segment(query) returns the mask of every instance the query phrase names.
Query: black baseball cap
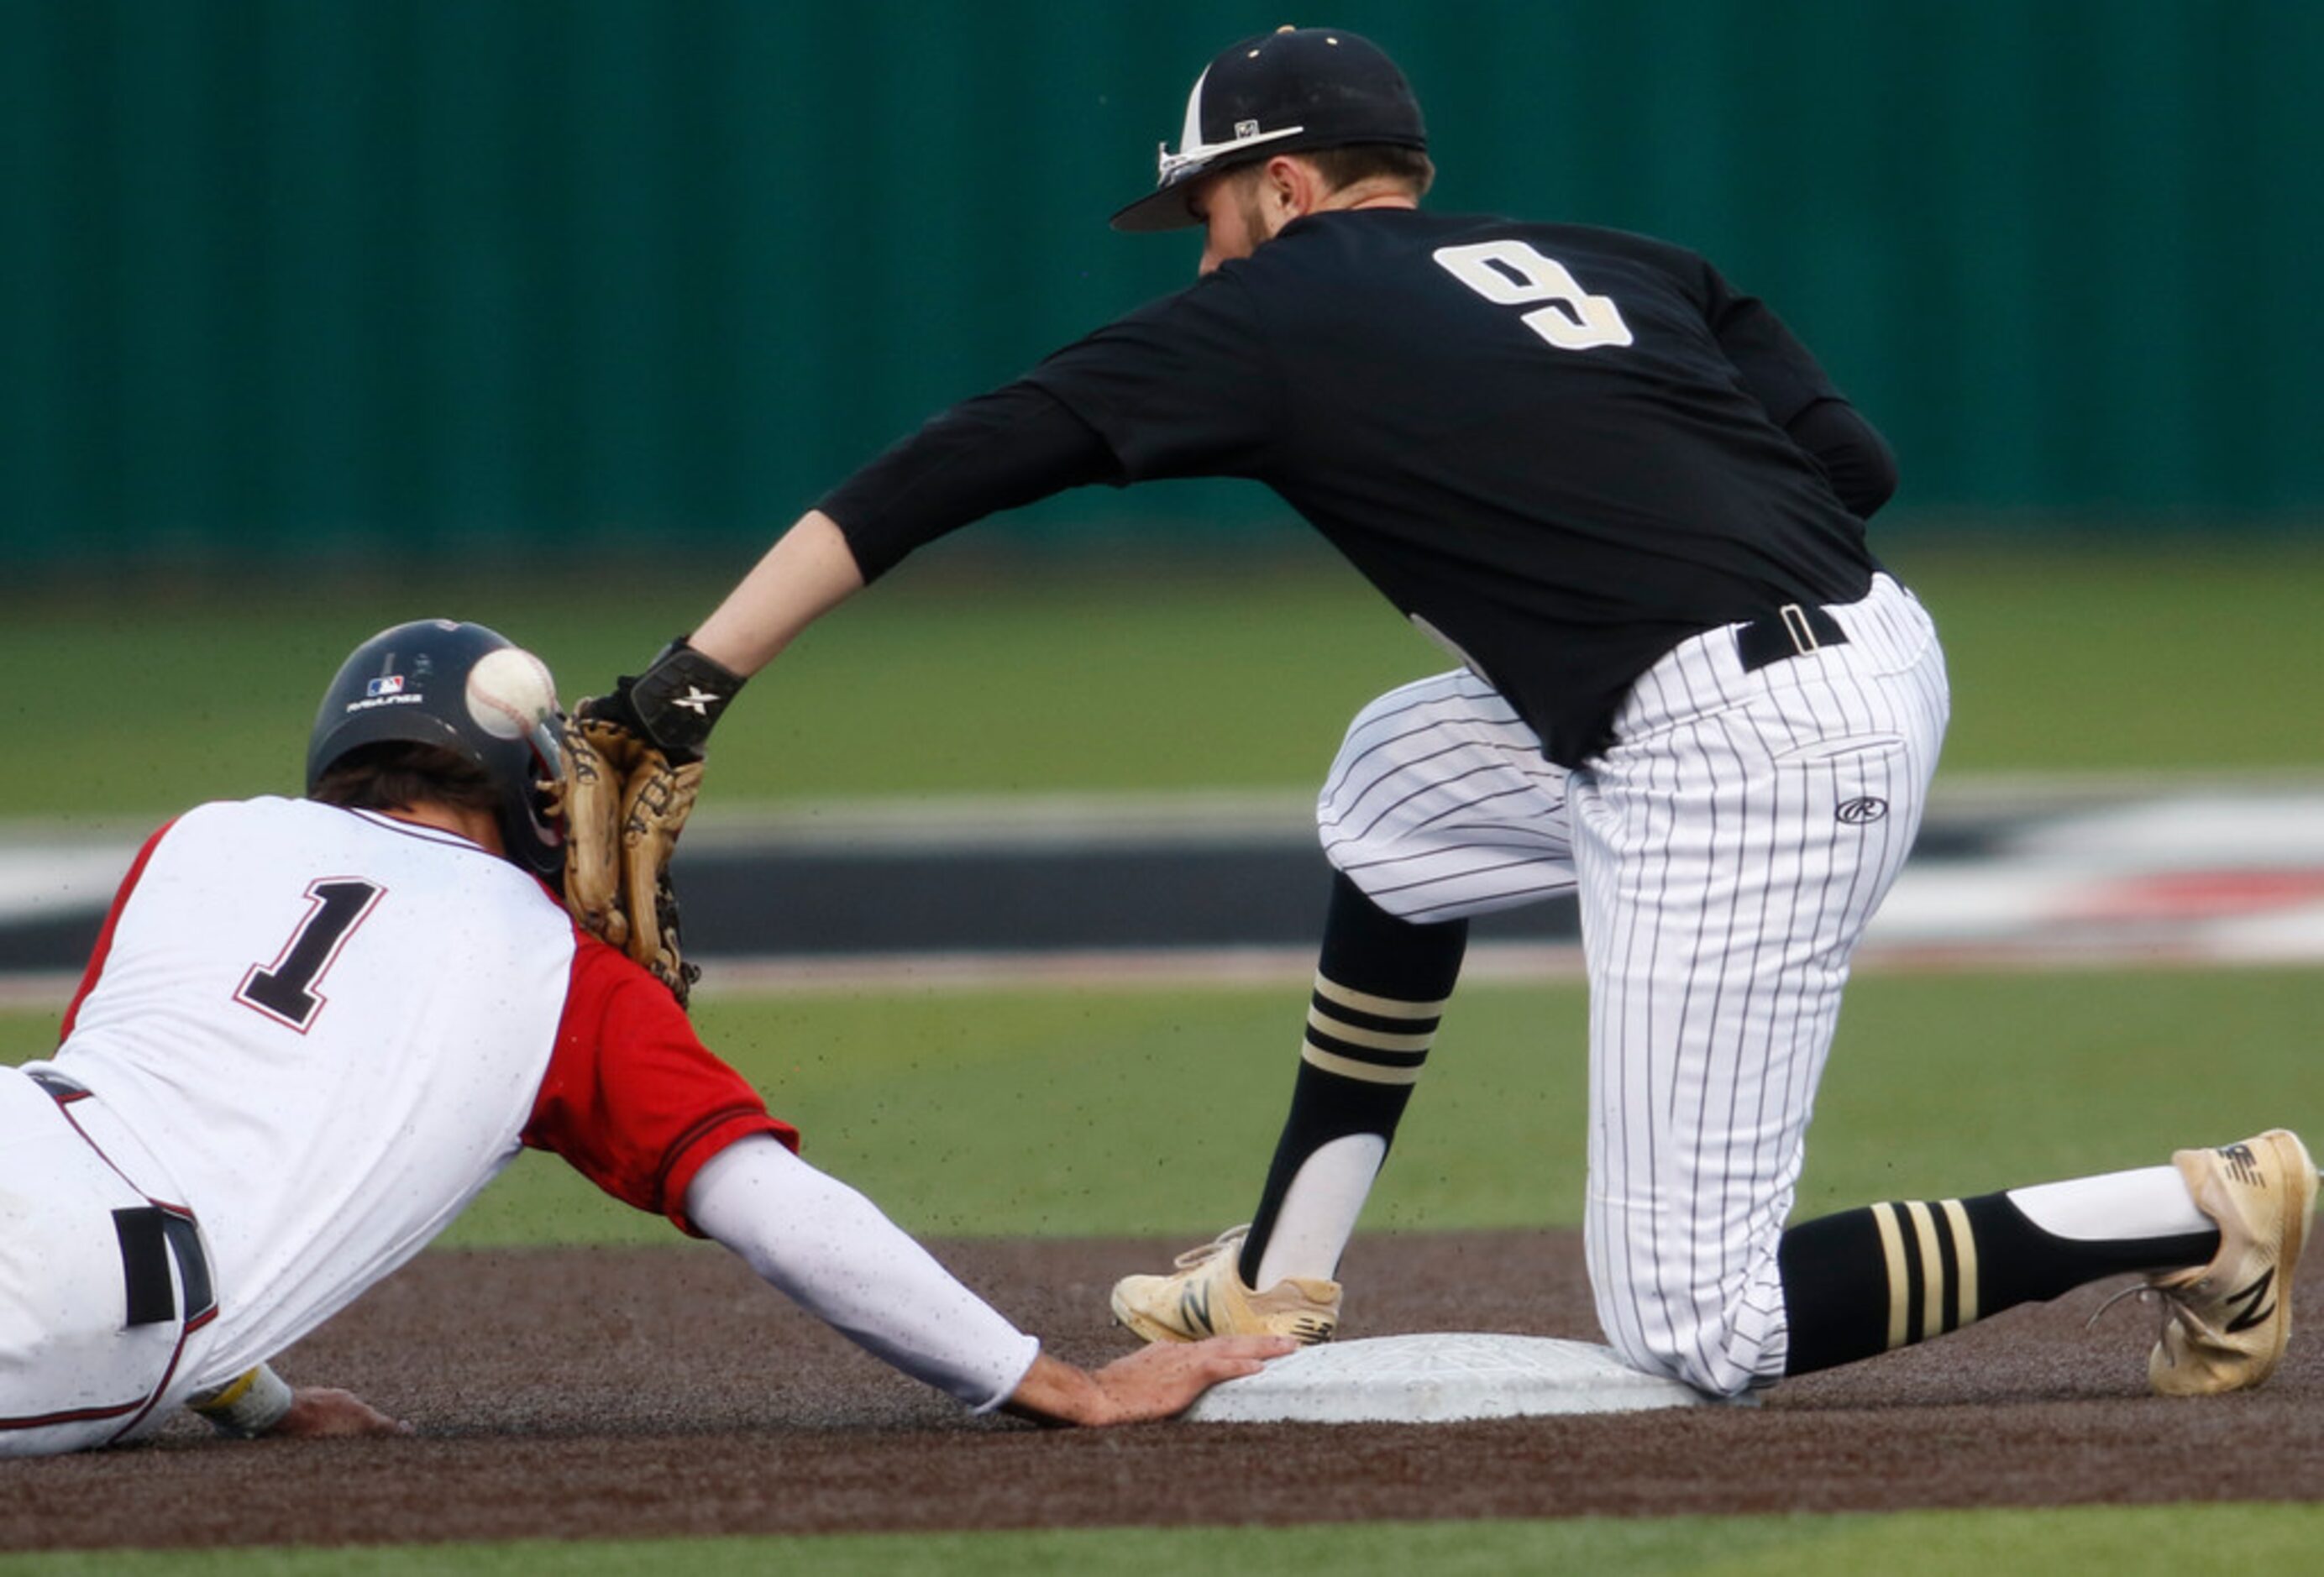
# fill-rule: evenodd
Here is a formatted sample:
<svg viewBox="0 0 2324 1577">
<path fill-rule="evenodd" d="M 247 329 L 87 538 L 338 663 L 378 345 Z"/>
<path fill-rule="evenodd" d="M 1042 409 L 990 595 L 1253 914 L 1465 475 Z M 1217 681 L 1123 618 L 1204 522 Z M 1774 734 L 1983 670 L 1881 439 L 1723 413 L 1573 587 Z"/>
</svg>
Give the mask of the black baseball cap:
<svg viewBox="0 0 2324 1577">
<path fill-rule="evenodd" d="M 1160 148 L 1157 189 L 1118 211 L 1111 222 L 1117 230 L 1140 232 L 1188 227 L 1196 222 L 1186 208 L 1182 188 L 1202 176 L 1287 152 L 1360 144 L 1386 144 L 1425 151 L 1426 134 L 1418 102 L 1403 73 L 1378 45 L 1342 29 L 1287 27 L 1239 42 L 1216 56 L 1198 78 L 1189 97 L 1179 149 Z"/>
</svg>

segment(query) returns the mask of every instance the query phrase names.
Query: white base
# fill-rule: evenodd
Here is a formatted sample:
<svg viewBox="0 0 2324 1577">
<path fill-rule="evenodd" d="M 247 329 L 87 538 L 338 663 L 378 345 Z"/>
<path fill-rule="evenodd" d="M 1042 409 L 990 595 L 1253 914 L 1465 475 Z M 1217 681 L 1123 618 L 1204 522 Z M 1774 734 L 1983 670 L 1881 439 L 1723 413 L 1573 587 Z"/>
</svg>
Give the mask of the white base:
<svg viewBox="0 0 2324 1577">
<path fill-rule="evenodd" d="M 1309 1347 L 1271 1362 L 1261 1374 L 1224 1382 L 1201 1397 L 1184 1416 L 1198 1422 L 1444 1422 L 1545 1415 L 1618 1412 L 1719 1404 L 1716 1399 L 1679 1382 L 1628 1368 L 1607 1347 L 1578 1342 L 1502 1334 L 1431 1333 L 1359 1340 Z"/>
</svg>

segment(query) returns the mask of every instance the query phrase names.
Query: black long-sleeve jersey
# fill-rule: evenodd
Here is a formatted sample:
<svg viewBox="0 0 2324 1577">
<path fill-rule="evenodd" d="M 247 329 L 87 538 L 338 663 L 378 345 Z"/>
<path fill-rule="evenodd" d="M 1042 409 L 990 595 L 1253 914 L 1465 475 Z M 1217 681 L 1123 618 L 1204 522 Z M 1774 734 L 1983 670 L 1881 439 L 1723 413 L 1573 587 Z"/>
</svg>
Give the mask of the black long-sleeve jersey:
<svg viewBox="0 0 2324 1577">
<path fill-rule="evenodd" d="M 1406 614 L 1453 649 L 1507 696 L 1558 761 L 1577 765 L 1609 742 L 1611 718 L 1636 677 L 1687 636 L 1794 603 L 1854 601 L 1877 570 L 1861 522 L 1895 485 L 1886 449 L 1774 313 L 1686 249 L 1619 231 L 1375 208 L 1303 217 L 1252 254 L 1056 353 L 1018 383 L 954 409 L 892 448 L 824 500 L 868 576 L 881 573 L 913 547 L 972 519 L 1079 484 L 1199 475 L 1248 476 L 1273 487 Z"/>
</svg>

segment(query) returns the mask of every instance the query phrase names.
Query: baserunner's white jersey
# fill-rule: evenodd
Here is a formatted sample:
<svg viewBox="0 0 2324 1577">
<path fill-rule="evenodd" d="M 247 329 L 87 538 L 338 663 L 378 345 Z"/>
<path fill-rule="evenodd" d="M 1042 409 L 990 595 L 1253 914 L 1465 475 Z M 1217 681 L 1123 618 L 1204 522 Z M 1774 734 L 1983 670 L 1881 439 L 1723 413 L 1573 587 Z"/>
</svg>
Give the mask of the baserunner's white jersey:
<svg viewBox="0 0 2324 1577">
<path fill-rule="evenodd" d="M 170 1185 L 202 1221 L 221 1294 L 217 1330 L 204 1369 L 232 1376 L 312 1328 L 421 1248 L 518 1152 L 563 1016 L 576 943 L 566 912 L 534 878 L 456 835 L 392 818 L 295 799 L 205 805 L 179 819 L 151 844 L 115 914 L 53 1068 L 86 1089 L 150 1149 Z"/>
<path fill-rule="evenodd" d="M 140 1437 L 179 1403 L 244 1374 L 301 1337 L 426 1246 L 524 1146 L 552 1151 L 614 1197 L 732 1248 L 768 1280 L 875 1353 L 981 1409 L 1011 1396 L 1038 1346 L 960 1283 L 862 1196 L 797 1159 L 798 1130 L 769 1114 L 758 1091 L 704 1046 L 671 991 L 619 949 L 575 930 L 560 900 L 530 875 L 458 836 L 392 816 L 275 798 L 200 807 L 153 836 L 122 884 L 53 1059 L 0 1070 L 0 1455 L 44 1454 Z"/>
</svg>

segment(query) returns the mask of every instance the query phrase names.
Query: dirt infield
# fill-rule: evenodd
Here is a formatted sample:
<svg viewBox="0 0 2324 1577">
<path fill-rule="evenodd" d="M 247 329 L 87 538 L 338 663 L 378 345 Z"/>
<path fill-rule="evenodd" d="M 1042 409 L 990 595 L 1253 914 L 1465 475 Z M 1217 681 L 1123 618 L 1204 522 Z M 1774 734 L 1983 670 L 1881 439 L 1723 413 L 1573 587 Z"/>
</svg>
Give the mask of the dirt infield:
<svg viewBox="0 0 2324 1577">
<path fill-rule="evenodd" d="M 1093 1433 L 1047 1432 L 1008 1419 L 976 1419 L 856 1352 L 712 1248 L 429 1254 L 284 1359 L 293 1380 L 348 1385 L 420 1427 L 410 1441 L 225 1444 L 184 1424 L 149 1447 L 0 1467 L 0 1548 L 360 1543 L 1056 1526 L 1756 1512 L 2324 1497 L 2324 1338 L 2298 1336 L 2285 1370 L 2260 1394 L 2199 1403 L 2148 1397 L 2142 1367 L 2153 1316 L 2127 1301 L 2085 1332 L 2106 1288 L 2010 1314 L 1948 1341 L 1783 1387 L 1760 1407 L 1444 1425 L 1168 1425 Z M 1596 1339 L 1574 1233 L 1493 1231 L 1360 1240 L 1349 1258 L 1349 1337 L 1456 1328 Z M 1104 1289 L 1118 1273 L 1157 1266 L 1184 1243 L 1048 1240 L 939 1244 L 945 1260 L 1065 1356 L 1090 1361 L 1127 1349 L 1104 1316 Z M 2301 1277 L 2307 1309 L 2324 1294 L 2323 1265 Z"/>
</svg>

